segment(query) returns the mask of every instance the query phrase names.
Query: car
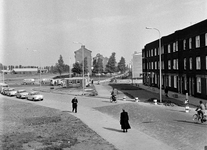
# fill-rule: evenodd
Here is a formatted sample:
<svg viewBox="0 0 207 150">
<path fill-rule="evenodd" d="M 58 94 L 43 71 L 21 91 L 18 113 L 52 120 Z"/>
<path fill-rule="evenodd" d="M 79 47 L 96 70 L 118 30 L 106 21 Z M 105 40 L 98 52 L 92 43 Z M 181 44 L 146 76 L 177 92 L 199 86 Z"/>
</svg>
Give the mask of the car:
<svg viewBox="0 0 207 150">
<path fill-rule="evenodd" d="M 9 84 L 1 83 L 0 84 L 0 93 L 4 92 L 3 91 L 3 89 L 10 87 L 7 85 Z"/>
<path fill-rule="evenodd" d="M 12 89 L 7 92 L 7 96 L 15 96 L 17 92 L 17 90 L 13 89 Z"/>
<path fill-rule="evenodd" d="M 25 90 L 23 88 L 22 90 L 18 90 L 16 94 L 16 98 L 26 98 L 29 93 Z"/>
<path fill-rule="evenodd" d="M 42 96 L 39 92 L 35 91 L 31 91 L 33 92 L 29 92 L 29 94 L 27 96 L 27 100 L 37 101 L 38 100 L 43 101 L 44 98 L 43 95 Z"/>
<path fill-rule="evenodd" d="M 35 83 L 35 79 L 24 79 L 22 84 L 25 85 L 30 84 L 34 84 Z"/>
<path fill-rule="evenodd" d="M 9 95 L 7 94 L 11 91 L 14 91 L 16 89 L 12 88 L 7 88 L 3 90 L 3 95 Z"/>
</svg>

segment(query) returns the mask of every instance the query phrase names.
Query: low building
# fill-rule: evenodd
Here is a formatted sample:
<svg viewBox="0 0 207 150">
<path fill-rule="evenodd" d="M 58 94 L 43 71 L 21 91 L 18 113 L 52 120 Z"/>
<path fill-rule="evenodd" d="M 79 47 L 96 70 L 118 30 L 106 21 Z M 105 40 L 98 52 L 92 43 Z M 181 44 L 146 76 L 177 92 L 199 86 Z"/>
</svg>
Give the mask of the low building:
<svg viewBox="0 0 207 150">
<path fill-rule="evenodd" d="M 38 73 L 38 68 L 15 68 L 11 71 L 15 74 L 33 74 Z"/>
</svg>

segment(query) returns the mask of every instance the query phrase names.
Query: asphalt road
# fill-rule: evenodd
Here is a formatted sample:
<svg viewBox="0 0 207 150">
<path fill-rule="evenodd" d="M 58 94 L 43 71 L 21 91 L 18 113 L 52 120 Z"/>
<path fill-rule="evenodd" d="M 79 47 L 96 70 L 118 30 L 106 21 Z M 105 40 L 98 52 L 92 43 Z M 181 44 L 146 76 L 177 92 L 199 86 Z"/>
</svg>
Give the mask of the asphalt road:
<svg viewBox="0 0 207 150">
<path fill-rule="evenodd" d="M 78 97 L 80 107 L 91 108 L 107 114 L 117 120 L 118 123 L 119 119 L 119 115 L 122 109 L 123 108 L 127 110 L 129 114 L 131 124 L 133 128 L 142 132 L 176 149 L 181 150 L 204 150 L 204 148 L 207 144 L 207 123 L 201 124 L 195 123 L 192 119 L 192 115 L 196 112 L 192 111 L 189 113 L 185 113 L 183 107 L 177 107 L 179 106 L 171 107 L 161 106 L 157 105 L 157 106 L 147 103 L 142 103 L 126 102 L 120 101 L 117 103 L 109 103 L 108 99 L 89 97 Z M 74 97 L 71 95 L 58 94 L 48 93 L 43 93 L 44 97 L 44 102 L 28 102 L 33 103 L 40 104 L 45 106 L 53 104 L 53 105 L 58 107 L 59 102 L 66 104 L 60 109 L 71 112 L 71 99 Z M 149 98 L 146 92 L 141 97 L 146 99 Z M 26 89 L 30 90 L 34 87 L 26 87 Z M 28 101 L 26 100 L 20 100 L 23 101 Z M 13 99 L 17 98 L 11 97 Z"/>
</svg>

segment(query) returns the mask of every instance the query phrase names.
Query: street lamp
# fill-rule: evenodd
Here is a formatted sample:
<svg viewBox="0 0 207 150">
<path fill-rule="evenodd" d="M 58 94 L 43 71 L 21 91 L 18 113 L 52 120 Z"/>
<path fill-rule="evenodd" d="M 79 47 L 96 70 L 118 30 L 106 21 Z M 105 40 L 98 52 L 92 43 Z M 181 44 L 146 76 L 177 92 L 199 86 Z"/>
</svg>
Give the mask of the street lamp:
<svg viewBox="0 0 207 150">
<path fill-rule="evenodd" d="M 83 62 L 82 66 L 83 74 L 83 82 L 82 80 L 83 84 L 82 82 L 83 90 L 83 96 L 84 94 L 84 85 L 85 87 L 84 82 L 84 46 L 83 48 L 84 45 L 82 43 L 78 42 L 72 42 L 76 44 L 80 44 L 81 45 L 82 53 L 82 58 Z"/>
<path fill-rule="evenodd" d="M 146 27 L 146 29 L 152 29 L 158 31 L 159 35 L 159 69 L 160 83 L 160 102 L 162 102 L 162 78 L 161 74 L 162 76 L 161 67 L 161 36 L 160 31 L 156 28 L 152 28 Z"/>
</svg>

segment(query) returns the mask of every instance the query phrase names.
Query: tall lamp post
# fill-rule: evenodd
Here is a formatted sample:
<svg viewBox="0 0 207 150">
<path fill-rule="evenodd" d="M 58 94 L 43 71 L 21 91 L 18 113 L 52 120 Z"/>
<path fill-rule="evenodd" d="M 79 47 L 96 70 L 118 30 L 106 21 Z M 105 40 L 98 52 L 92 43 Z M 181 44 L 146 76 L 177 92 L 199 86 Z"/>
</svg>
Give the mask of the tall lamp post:
<svg viewBox="0 0 207 150">
<path fill-rule="evenodd" d="M 84 94 L 84 90 L 85 86 L 84 81 L 84 46 L 83 48 L 84 45 L 82 43 L 78 42 L 74 42 L 72 43 L 79 44 L 81 45 L 82 53 L 82 57 L 83 63 L 82 67 L 83 73 L 83 78 L 82 83 L 83 81 L 82 85 L 83 89 L 83 96 Z"/>
<path fill-rule="evenodd" d="M 161 65 L 161 35 L 160 31 L 156 28 L 152 28 L 146 27 L 146 29 L 152 29 L 158 31 L 159 35 L 159 72 L 160 80 L 159 78 L 160 82 L 160 101 L 162 104 L 162 75 L 161 68 L 162 70 Z"/>
</svg>

